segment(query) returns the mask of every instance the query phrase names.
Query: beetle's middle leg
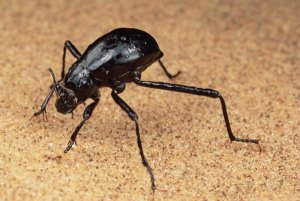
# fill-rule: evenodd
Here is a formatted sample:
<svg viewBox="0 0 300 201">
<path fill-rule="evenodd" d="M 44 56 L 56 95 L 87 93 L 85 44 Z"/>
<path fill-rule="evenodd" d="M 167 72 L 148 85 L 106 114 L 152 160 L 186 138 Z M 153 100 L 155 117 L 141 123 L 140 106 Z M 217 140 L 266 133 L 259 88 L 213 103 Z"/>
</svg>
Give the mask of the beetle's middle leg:
<svg viewBox="0 0 300 201">
<path fill-rule="evenodd" d="M 159 59 L 158 61 L 160 65 L 164 71 L 166 75 L 167 75 L 169 79 L 172 79 L 178 76 L 181 72 L 180 69 L 176 74 L 172 75 L 173 74 L 169 73 L 162 61 Z"/>
<path fill-rule="evenodd" d="M 130 106 L 118 96 L 117 91 L 113 90 L 111 94 L 115 102 L 120 106 L 122 110 L 126 112 L 132 121 L 133 120 L 135 123 L 136 127 L 137 143 L 139 148 L 140 154 L 142 161 L 143 164 L 146 168 L 150 176 L 151 180 L 151 187 L 153 191 L 154 192 L 156 188 L 155 185 L 155 179 L 153 174 L 152 169 L 148 163 L 148 162 L 145 156 L 142 145 L 139 129 L 138 116 Z"/>
</svg>

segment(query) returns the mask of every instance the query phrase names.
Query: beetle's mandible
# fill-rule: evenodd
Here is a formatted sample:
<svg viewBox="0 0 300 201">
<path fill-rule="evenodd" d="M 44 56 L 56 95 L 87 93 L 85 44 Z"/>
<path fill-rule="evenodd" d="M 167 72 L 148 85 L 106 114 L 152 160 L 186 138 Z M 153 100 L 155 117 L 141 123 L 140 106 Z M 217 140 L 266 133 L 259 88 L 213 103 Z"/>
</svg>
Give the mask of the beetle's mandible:
<svg viewBox="0 0 300 201">
<path fill-rule="evenodd" d="M 127 114 L 131 120 L 135 122 L 138 147 L 143 164 L 146 167 L 151 179 L 152 190 L 155 191 L 155 181 L 153 173 L 144 153 L 140 137 L 138 116 L 134 111 L 118 94 L 122 93 L 125 89 L 126 83 L 132 82 L 140 86 L 160 89 L 204 96 L 216 99 L 220 101 L 225 123 L 230 140 L 233 141 L 259 144 L 259 141 L 255 139 L 244 139 L 235 137 L 231 129 L 224 99 L 218 91 L 211 89 L 168 83 L 147 81 L 141 81 L 141 73 L 154 62 L 158 61 L 167 76 L 171 79 L 179 75 L 180 71 L 174 75 L 170 74 L 160 59 L 163 54 L 154 38 L 149 34 L 141 30 L 130 28 L 118 28 L 106 34 L 99 38 L 88 47 L 82 55 L 73 44 L 67 40 L 64 46 L 63 53 L 61 79 L 57 82 L 51 68 L 50 70 L 53 80 L 53 84 L 39 111 L 33 114 L 36 116 L 46 113 L 46 107 L 50 99 L 55 91 L 57 97 L 55 105 L 58 112 L 63 114 L 72 113 L 77 106 L 83 103 L 89 98 L 94 101 L 84 109 L 83 118 L 72 134 L 64 153 L 68 152 L 72 147 L 76 139 L 77 134 L 86 121 L 91 117 L 93 111 L 98 104 L 100 99 L 100 93 L 99 88 L 104 87 L 110 87 L 112 90 L 111 95 L 113 99 Z M 77 60 L 69 69 L 65 75 L 65 58 L 67 48 Z"/>
</svg>

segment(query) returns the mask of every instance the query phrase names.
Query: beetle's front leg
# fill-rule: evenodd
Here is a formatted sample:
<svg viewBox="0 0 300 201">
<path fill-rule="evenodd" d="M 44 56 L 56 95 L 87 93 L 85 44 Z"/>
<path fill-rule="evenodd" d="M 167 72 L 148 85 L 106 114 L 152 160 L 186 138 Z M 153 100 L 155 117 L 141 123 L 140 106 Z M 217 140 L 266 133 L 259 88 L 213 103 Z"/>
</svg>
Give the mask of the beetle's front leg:
<svg viewBox="0 0 300 201">
<path fill-rule="evenodd" d="M 39 116 L 37 115 L 43 114 L 43 120 L 45 116 L 46 120 L 47 118 L 45 114 L 46 114 L 46 107 L 55 90 L 55 86 L 52 86 L 52 87 L 49 93 L 46 97 L 42 105 L 41 104 L 41 109 L 37 112 L 34 113 L 34 116 Z"/>
<path fill-rule="evenodd" d="M 84 111 L 83 115 L 83 119 L 72 134 L 67 146 L 65 150 L 63 151 L 66 153 L 70 150 L 75 142 L 77 135 L 80 130 L 84 124 L 91 116 L 93 111 L 99 103 L 100 97 L 98 97 L 94 99 L 94 102 L 87 106 L 85 110 Z"/>
<path fill-rule="evenodd" d="M 64 79 L 65 73 L 65 64 L 66 52 L 67 48 L 73 56 L 77 59 L 79 59 L 81 56 L 81 54 L 77 48 L 73 45 L 71 41 L 67 40 L 66 40 L 64 44 L 63 54 L 62 59 L 62 66 L 61 79 L 60 81 Z"/>
</svg>

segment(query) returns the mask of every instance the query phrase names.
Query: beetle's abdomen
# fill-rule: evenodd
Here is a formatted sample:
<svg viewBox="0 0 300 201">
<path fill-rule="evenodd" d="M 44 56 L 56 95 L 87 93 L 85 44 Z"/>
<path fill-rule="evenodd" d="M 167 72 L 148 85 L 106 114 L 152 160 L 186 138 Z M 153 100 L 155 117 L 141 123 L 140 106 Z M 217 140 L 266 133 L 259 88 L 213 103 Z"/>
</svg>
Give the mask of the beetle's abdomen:
<svg viewBox="0 0 300 201">
<path fill-rule="evenodd" d="M 143 70 L 156 60 L 163 56 L 163 54 L 160 50 L 158 45 L 154 38 L 149 34 L 143 31 L 137 29 L 119 28 L 121 29 L 116 29 L 98 39 L 92 44 L 88 48 L 81 58 L 85 59 L 86 65 L 89 70 L 95 74 L 102 74 L 103 68 L 107 71 L 117 71 L 121 75 L 138 67 L 143 67 L 142 71 Z"/>
<path fill-rule="evenodd" d="M 134 60 L 134 59 L 147 55 L 160 52 L 160 50 L 157 43 L 153 37 L 149 34 L 141 30 L 135 29 L 119 28 L 121 29 L 116 29 L 111 32 L 107 35 L 109 36 L 105 38 L 105 44 L 103 48 L 104 52 L 106 50 L 112 50 L 117 52 L 116 58 L 117 60 L 123 57 L 124 56 L 125 58 Z"/>
</svg>

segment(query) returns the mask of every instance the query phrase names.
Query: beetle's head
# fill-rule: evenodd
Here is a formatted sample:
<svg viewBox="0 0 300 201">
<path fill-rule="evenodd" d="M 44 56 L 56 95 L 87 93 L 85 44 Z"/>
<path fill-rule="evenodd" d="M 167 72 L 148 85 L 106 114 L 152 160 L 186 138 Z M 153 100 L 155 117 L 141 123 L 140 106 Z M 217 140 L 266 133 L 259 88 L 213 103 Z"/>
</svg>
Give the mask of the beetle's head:
<svg viewBox="0 0 300 201">
<path fill-rule="evenodd" d="M 61 82 L 61 81 L 57 83 L 55 79 L 55 76 L 52 70 L 50 68 L 49 70 L 53 78 L 53 86 L 57 96 L 57 99 L 55 105 L 57 109 L 58 112 L 64 114 L 70 113 L 74 111 L 78 104 L 77 101 L 77 99 L 74 92 L 73 91 L 69 89 L 64 87 Z"/>
<path fill-rule="evenodd" d="M 74 111 L 78 104 L 77 103 L 77 99 L 73 91 L 64 87 L 60 86 L 57 95 L 57 99 L 55 105 L 57 109 L 58 112 L 64 114 L 70 113 Z"/>
</svg>

